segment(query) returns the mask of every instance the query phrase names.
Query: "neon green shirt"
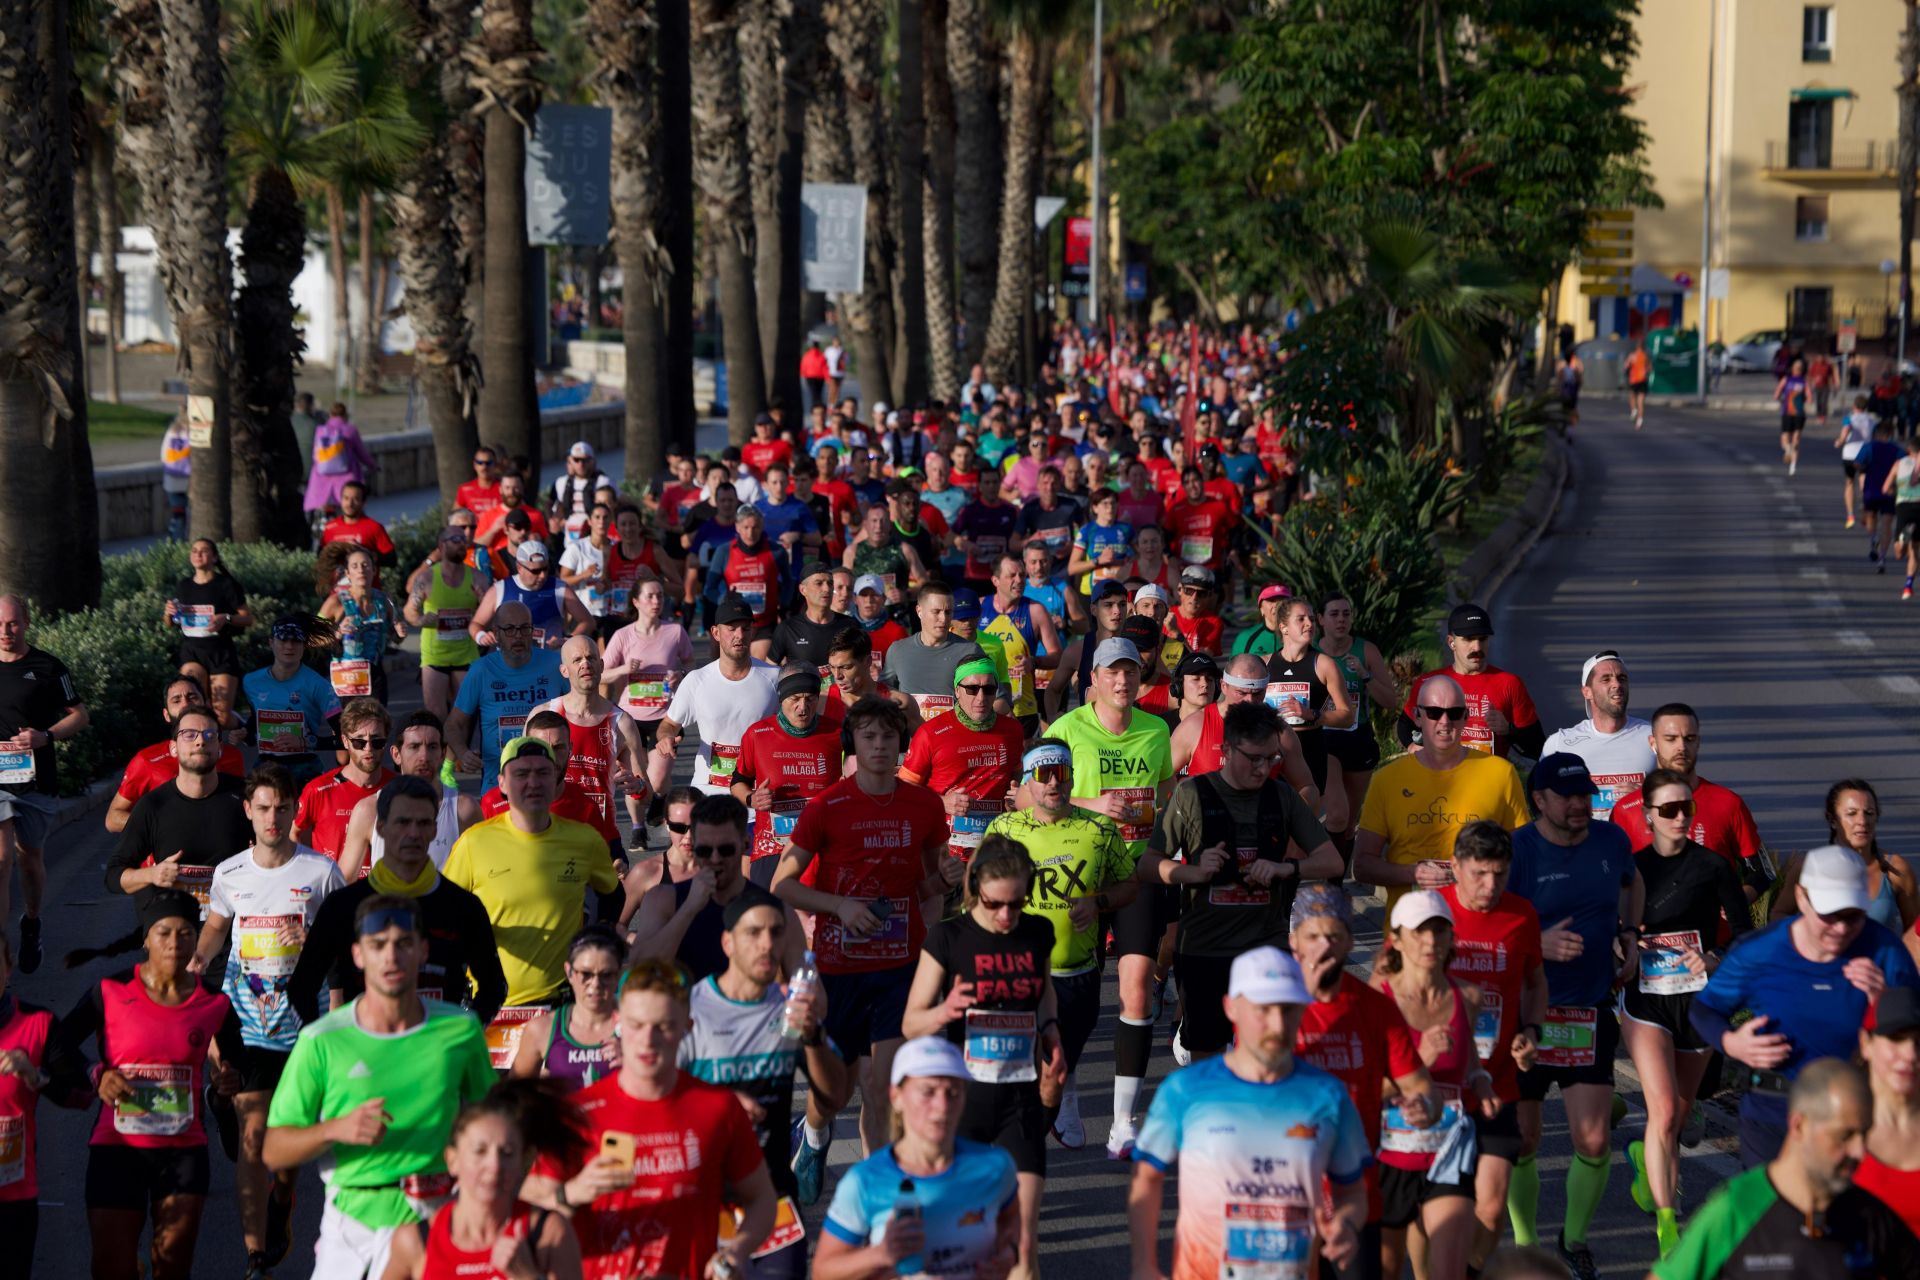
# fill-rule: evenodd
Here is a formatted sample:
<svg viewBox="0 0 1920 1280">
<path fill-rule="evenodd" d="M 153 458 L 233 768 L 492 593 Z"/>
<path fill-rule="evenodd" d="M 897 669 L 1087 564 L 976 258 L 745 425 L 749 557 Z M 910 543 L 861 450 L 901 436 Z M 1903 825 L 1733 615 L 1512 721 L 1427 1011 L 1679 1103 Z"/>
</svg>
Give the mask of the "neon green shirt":
<svg viewBox="0 0 1920 1280">
<path fill-rule="evenodd" d="M 987 835 L 998 834 L 1018 841 L 1027 849 L 1034 871 L 1027 911 L 1048 917 L 1056 935 L 1050 963 L 1053 976 L 1066 977 L 1094 970 L 1098 917 L 1082 930 L 1074 931 L 1068 916 L 1074 899 L 1098 893 L 1104 886 L 1131 878 L 1135 862 L 1111 820 L 1076 809 L 1054 823 L 1041 822 L 1030 809 L 1001 813 L 987 826 Z"/>
<path fill-rule="evenodd" d="M 1157 787 L 1173 775 L 1170 751 L 1170 732 L 1164 720 L 1135 706 L 1126 733 L 1113 735 L 1099 722 L 1094 705 L 1084 704 L 1066 713 L 1050 727 L 1049 735 L 1067 743 L 1073 754 L 1073 798 L 1094 799 L 1117 792 L 1132 806 L 1117 824 L 1129 858 L 1138 859 L 1155 824 Z"/>
</svg>

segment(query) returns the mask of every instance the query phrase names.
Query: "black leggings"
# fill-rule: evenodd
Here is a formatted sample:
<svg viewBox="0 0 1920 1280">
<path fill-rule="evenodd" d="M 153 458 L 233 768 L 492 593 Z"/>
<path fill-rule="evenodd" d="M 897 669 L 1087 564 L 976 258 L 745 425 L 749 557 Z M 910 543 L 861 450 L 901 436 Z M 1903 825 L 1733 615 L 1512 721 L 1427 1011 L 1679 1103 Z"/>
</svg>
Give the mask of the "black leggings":
<svg viewBox="0 0 1920 1280">
<path fill-rule="evenodd" d="M 0 1240 L 6 1241 L 5 1251 L 0 1253 L 0 1280 L 31 1280 L 38 1221 L 38 1205 L 36 1199 L 0 1201 Z"/>
<path fill-rule="evenodd" d="M 1069 1073 L 1075 1069 L 1100 1015 L 1100 995 L 1101 973 L 1097 968 L 1074 976 L 1052 978 L 1056 999 L 1059 1028 L 1063 1051 Z"/>
</svg>

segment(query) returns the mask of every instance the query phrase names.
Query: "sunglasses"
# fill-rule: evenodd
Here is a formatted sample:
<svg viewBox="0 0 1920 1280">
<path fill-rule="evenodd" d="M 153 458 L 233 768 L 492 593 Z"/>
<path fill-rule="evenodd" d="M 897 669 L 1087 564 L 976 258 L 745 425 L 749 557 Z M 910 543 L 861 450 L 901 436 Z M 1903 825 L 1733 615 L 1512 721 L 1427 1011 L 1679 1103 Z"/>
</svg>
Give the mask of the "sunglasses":
<svg viewBox="0 0 1920 1280">
<path fill-rule="evenodd" d="M 388 908 L 370 912 L 357 926 L 357 935 L 362 937 L 383 932 L 390 928 L 398 928 L 410 934 L 417 934 L 419 930 L 418 917 L 412 909 Z"/>
<path fill-rule="evenodd" d="M 671 833 L 677 835 L 684 835 L 691 831 L 691 822 L 675 822 L 670 820 L 665 824 Z"/>
<path fill-rule="evenodd" d="M 474 458 L 473 465 L 477 467 L 491 467 L 495 465 L 495 460 L 491 458 Z"/>
<path fill-rule="evenodd" d="M 1443 719 L 1454 722 L 1459 722 L 1465 719 L 1468 710 L 1463 706 L 1449 707 L 1423 706 L 1419 709 L 1428 721 L 1437 722 Z"/>
<path fill-rule="evenodd" d="M 346 739 L 347 744 L 353 748 L 359 750 L 384 748 L 390 740 L 386 737 L 351 737 Z"/>
<path fill-rule="evenodd" d="M 996 686 L 992 684 L 985 684 L 969 683 L 956 686 L 957 691 L 971 696 L 980 697 L 990 696 L 995 692 Z"/>
<path fill-rule="evenodd" d="M 1011 910 L 1017 911 L 1022 909 L 1026 906 L 1029 899 L 1024 896 L 1016 899 L 1002 900 L 989 899 L 983 896 L 977 900 L 980 906 L 990 912 L 997 912 Z"/>
<path fill-rule="evenodd" d="M 1673 820 L 1684 816 L 1691 817 L 1695 811 L 1695 802 L 1691 799 L 1687 800 L 1669 802 L 1653 806 L 1655 812 L 1664 819 Z"/>
<path fill-rule="evenodd" d="M 730 842 L 724 844 L 714 845 L 696 844 L 691 848 L 695 858 L 723 860 L 739 855 L 739 844 Z"/>
<path fill-rule="evenodd" d="M 1070 767 L 1065 764 L 1044 764 L 1032 769 L 1031 776 L 1034 780 L 1050 785 L 1067 781 L 1070 777 Z"/>
<path fill-rule="evenodd" d="M 571 975 L 584 985 L 597 982 L 606 985 L 614 985 L 619 981 L 620 973 L 619 969 L 592 969 L 572 968 Z"/>
</svg>

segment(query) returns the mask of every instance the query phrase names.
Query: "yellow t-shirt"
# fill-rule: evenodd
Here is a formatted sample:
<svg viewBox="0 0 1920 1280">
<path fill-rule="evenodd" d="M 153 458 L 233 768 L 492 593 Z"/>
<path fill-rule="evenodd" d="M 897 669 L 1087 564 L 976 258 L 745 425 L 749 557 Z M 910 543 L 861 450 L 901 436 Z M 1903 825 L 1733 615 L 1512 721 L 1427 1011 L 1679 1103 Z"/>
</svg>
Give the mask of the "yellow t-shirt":
<svg viewBox="0 0 1920 1280">
<path fill-rule="evenodd" d="M 508 986 L 507 1005 L 541 1004 L 566 988 L 564 968 L 569 942 L 581 927 L 587 886 L 608 893 L 621 883 L 604 839 L 586 824 L 554 816 L 547 831 L 532 835 L 515 828 L 509 811 L 469 828 L 455 843 L 442 872 L 448 881 L 475 894 L 487 908 Z"/>
<path fill-rule="evenodd" d="M 1505 760 L 1469 750 L 1459 764 L 1446 772 L 1428 768 L 1411 752 L 1377 769 L 1369 783 L 1358 826 L 1385 838 L 1384 856 L 1389 863 L 1410 866 L 1422 861 L 1451 858 L 1455 837 L 1465 824 L 1485 819 L 1512 831 L 1532 820 L 1526 793 L 1516 769 Z M 1387 911 L 1407 889 L 1392 886 L 1386 890 Z"/>
<path fill-rule="evenodd" d="M 1000 684 L 1010 692 L 1014 716 L 1036 715 L 1038 706 L 1034 690 L 1034 673 L 1030 652 L 1024 637 L 1006 614 L 999 614 L 984 627 L 977 629 L 974 639 L 995 664 Z M 1012 664 L 1022 658 L 1028 658 L 1027 672 L 1017 681 L 1012 680 L 1010 672 Z"/>
</svg>

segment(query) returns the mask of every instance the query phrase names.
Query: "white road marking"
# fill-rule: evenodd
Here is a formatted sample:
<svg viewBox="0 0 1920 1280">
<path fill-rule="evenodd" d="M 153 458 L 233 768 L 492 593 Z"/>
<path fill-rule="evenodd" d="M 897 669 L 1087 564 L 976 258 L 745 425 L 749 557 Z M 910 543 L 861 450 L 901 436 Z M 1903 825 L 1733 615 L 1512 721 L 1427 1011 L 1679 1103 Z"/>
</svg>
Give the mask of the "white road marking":
<svg viewBox="0 0 1920 1280">
<path fill-rule="evenodd" d="M 1875 643 L 1872 638 L 1860 631 L 1851 629 L 1844 629 L 1836 633 L 1836 638 L 1840 644 L 1846 647 L 1865 650 L 1875 648 Z"/>
<path fill-rule="evenodd" d="M 1826 582 L 1831 578 L 1828 568 L 1816 566 L 1802 566 L 1799 570 L 1799 577 L 1818 582 Z"/>
<path fill-rule="evenodd" d="M 1790 544 L 1789 550 L 1794 554 L 1801 555 L 1815 555 L 1819 553 L 1819 545 L 1817 541 L 1811 540 L 1796 540 Z"/>
<path fill-rule="evenodd" d="M 1885 675 L 1880 678 L 1884 687 L 1895 693 L 1905 695 L 1920 694 L 1920 679 L 1906 675 Z"/>
<path fill-rule="evenodd" d="M 1834 593 L 1814 593 L 1809 596 L 1809 600 L 1813 607 L 1818 609 L 1837 610 L 1841 608 L 1841 601 L 1839 595 Z"/>
<path fill-rule="evenodd" d="M 1804 519 L 1787 521 L 1785 525 L 1786 532 L 1793 534 L 1809 534 L 1813 531 L 1810 522 Z"/>
</svg>

